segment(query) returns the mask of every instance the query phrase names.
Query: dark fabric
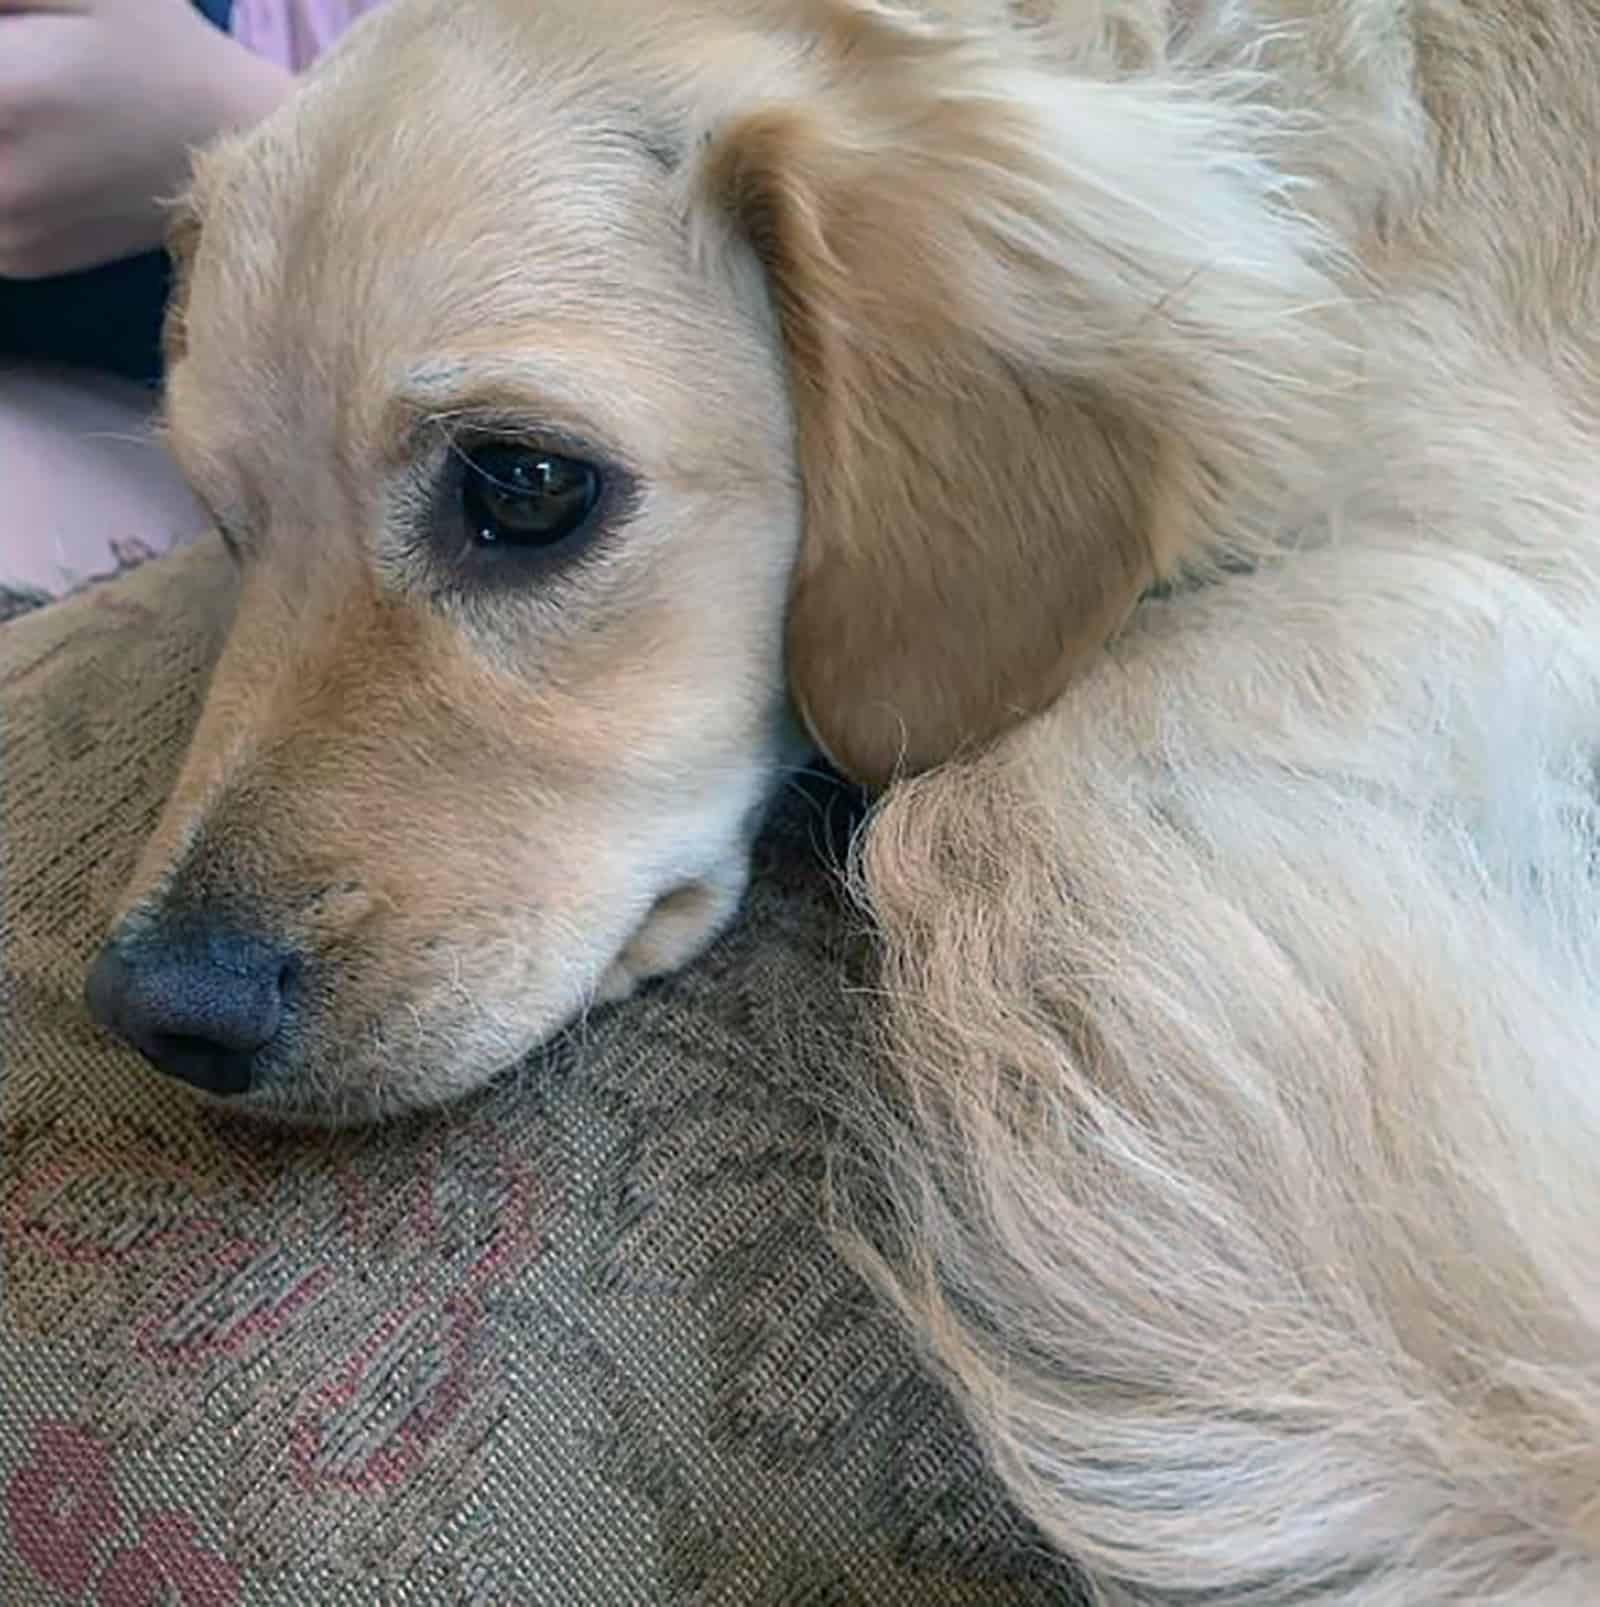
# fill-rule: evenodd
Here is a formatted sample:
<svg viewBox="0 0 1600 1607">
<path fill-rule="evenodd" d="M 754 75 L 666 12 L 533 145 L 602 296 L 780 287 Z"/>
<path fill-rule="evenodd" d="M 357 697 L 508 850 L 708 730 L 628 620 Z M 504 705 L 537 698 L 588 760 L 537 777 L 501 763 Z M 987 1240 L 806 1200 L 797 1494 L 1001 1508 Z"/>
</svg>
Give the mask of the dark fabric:
<svg viewBox="0 0 1600 1607">
<path fill-rule="evenodd" d="M 30 282 L 0 278 L 0 358 L 58 362 L 112 373 L 145 383 L 157 383 L 161 374 L 160 329 L 170 285 L 170 263 L 163 251 L 152 251 L 83 271 Z M 211 22 L 226 31 L 231 17 L 232 0 L 194 0 L 195 6 Z"/>
<path fill-rule="evenodd" d="M 50 600 L 44 593 L 32 588 L 18 588 L 0 585 L 0 624 L 46 604 Z"/>
</svg>

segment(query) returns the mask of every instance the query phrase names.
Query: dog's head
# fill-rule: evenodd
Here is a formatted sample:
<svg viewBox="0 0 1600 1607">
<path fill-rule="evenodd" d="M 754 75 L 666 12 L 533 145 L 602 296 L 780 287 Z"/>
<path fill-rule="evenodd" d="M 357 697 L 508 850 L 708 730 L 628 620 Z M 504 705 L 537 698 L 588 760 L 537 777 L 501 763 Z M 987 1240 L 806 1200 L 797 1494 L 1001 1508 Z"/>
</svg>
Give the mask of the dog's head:
<svg viewBox="0 0 1600 1607">
<path fill-rule="evenodd" d="M 282 114 L 204 158 L 175 241 L 181 278 L 169 329 L 170 442 L 242 569 L 238 613 L 186 765 L 90 984 L 95 1009 L 170 1071 L 246 1105 L 337 1119 L 441 1100 L 482 1082 L 597 1000 L 681 963 L 722 927 L 740 899 L 752 833 L 776 779 L 811 740 L 850 775 L 874 785 L 982 742 L 1042 705 L 1112 635 L 1149 582 L 1238 534 L 1315 442 L 1296 409 L 1321 350 L 1311 232 L 1282 206 L 1259 108 L 1190 94 L 1160 72 L 1160 41 L 1068 4 L 1048 29 L 978 1 L 938 17 L 869 0 L 399 0 L 358 27 Z"/>
</svg>

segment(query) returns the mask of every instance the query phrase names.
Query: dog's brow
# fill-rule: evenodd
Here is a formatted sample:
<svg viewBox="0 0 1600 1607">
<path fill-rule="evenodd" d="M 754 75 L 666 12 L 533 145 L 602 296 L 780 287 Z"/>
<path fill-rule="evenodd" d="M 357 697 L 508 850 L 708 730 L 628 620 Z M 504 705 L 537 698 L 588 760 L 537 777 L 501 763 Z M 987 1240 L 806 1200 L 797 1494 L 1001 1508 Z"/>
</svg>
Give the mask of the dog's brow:
<svg viewBox="0 0 1600 1607">
<path fill-rule="evenodd" d="M 401 390 L 411 399 L 424 405 L 431 405 L 450 396 L 459 390 L 467 373 L 467 365 L 463 360 L 443 358 L 421 362 L 410 368 L 402 381 Z"/>
<path fill-rule="evenodd" d="M 487 361 L 442 357 L 422 361 L 406 369 L 396 386 L 386 413 L 384 434 L 395 457 L 411 456 L 425 431 L 457 421 L 500 426 L 585 442 L 598 442 L 610 433 L 597 427 L 579 397 L 555 375 L 526 362 Z"/>
</svg>

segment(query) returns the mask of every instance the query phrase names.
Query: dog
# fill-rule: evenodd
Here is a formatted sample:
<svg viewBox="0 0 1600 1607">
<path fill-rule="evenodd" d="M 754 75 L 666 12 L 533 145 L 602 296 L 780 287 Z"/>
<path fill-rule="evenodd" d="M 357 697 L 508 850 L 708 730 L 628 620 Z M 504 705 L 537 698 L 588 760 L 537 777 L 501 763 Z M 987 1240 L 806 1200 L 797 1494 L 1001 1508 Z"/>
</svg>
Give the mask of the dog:
<svg viewBox="0 0 1600 1607">
<path fill-rule="evenodd" d="M 1600 1308 L 1590 1264 L 1600 1193 L 1593 715 L 1600 702 L 1600 350 L 1600 12 L 1584 0 L 399 0 L 360 23 L 271 121 L 204 154 L 175 226 L 167 408 L 170 444 L 241 566 L 239 608 L 187 761 L 89 979 L 91 1009 L 169 1073 L 247 1112 L 364 1120 L 466 1093 L 590 1008 L 691 960 L 738 908 L 753 834 L 779 778 L 814 749 L 881 796 L 854 867 L 884 971 L 874 1023 L 891 1097 L 863 1087 L 851 1118 L 896 1209 L 850 1242 L 950 1383 L 1017 1499 L 1109 1601 L 1587 1603 L 1600 1597 Z"/>
<path fill-rule="evenodd" d="M 983 5 L 945 18 L 872 6 L 423 5 L 404 0 L 355 27 L 280 117 L 204 156 L 177 224 L 166 407 L 171 448 L 242 565 L 240 608 L 184 772 L 132 883 L 90 990 L 98 1013 L 176 1075 L 241 1107 L 365 1118 L 465 1092 L 587 1008 L 683 963 L 724 927 L 741 898 L 751 837 L 778 777 L 816 742 L 846 772 L 874 784 L 927 767 L 1048 704 L 1159 575 L 1248 550 L 1330 440 L 1327 398 L 1348 380 L 1324 236 L 1256 145 L 1297 116 L 1250 100 L 1251 69 L 1224 69 L 1214 94 L 1162 89 L 1150 40 L 1092 9 L 1033 20 Z"/>
</svg>

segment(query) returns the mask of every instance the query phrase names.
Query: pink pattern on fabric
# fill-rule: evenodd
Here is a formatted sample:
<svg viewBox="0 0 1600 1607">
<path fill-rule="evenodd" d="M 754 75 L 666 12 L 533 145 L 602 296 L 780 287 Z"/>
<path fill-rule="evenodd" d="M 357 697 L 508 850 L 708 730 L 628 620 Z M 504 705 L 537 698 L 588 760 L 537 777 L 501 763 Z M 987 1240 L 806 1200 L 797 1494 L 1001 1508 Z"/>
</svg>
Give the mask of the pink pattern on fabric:
<svg viewBox="0 0 1600 1607">
<path fill-rule="evenodd" d="M 303 71 L 336 40 L 360 15 L 375 8 L 381 0 L 234 0 L 230 24 L 231 35 L 254 53 L 296 72 Z"/>
<path fill-rule="evenodd" d="M 183 1607 L 233 1607 L 240 1595 L 239 1576 L 230 1562 L 196 1543 L 194 1522 L 179 1512 L 160 1512 L 141 1521 L 137 1544 L 115 1553 L 100 1580 L 95 1607 L 149 1607 L 153 1603 L 177 1602 Z"/>
<path fill-rule="evenodd" d="M 135 1543 L 116 1544 L 125 1523 L 117 1498 L 112 1459 L 102 1443 L 68 1422 L 48 1420 L 35 1426 L 31 1459 L 15 1473 L 5 1489 L 3 1509 L 13 1548 L 39 1580 L 66 1598 L 78 1601 L 99 1572 L 90 1599 L 96 1607 L 145 1607 L 156 1602 L 176 1602 L 181 1607 L 233 1607 L 239 1596 L 239 1577 L 231 1562 L 197 1542 L 195 1522 L 181 1511 L 165 1510 L 139 1515 Z"/>
<path fill-rule="evenodd" d="M 99 1443 L 67 1423 L 45 1422 L 35 1429 L 32 1459 L 14 1474 L 6 1490 L 5 1513 L 14 1550 L 41 1580 L 69 1596 L 80 1596 L 94 1570 L 98 1545 L 117 1533 L 119 1520 L 110 1459 Z"/>
</svg>

